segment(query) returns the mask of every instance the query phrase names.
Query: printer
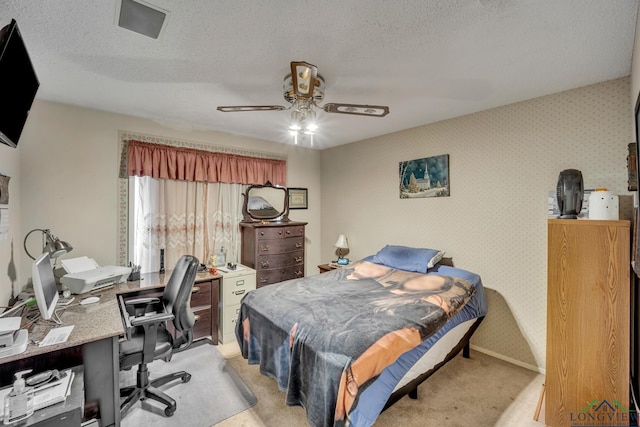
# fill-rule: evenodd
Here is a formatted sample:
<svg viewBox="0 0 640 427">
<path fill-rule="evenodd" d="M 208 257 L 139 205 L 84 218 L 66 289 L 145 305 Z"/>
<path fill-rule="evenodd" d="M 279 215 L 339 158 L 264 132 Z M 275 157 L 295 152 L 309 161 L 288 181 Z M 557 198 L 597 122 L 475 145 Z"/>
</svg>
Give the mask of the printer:
<svg viewBox="0 0 640 427">
<path fill-rule="evenodd" d="M 113 266 L 99 266 L 96 261 L 85 256 L 61 261 L 62 266 L 67 273 L 59 281 L 70 290 L 74 294 L 83 294 L 94 290 L 126 281 L 131 271 L 131 267 Z"/>
</svg>

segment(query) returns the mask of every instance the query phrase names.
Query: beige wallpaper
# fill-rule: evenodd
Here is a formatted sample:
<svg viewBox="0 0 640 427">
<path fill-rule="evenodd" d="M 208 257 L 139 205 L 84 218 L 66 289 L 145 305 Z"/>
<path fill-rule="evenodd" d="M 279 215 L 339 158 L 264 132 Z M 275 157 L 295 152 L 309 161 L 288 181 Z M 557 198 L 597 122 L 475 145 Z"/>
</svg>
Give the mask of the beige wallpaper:
<svg viewBox="0 0 640 427">
<path fill-rule="evenodd" d="M 349 240 L 352 259 L 358 259 L 375 252 L 386 244 L 400 244 L 445 250 L 457 266 L 479 273 L 488 292 L 490 312 L 472 342 L 475 347 L 530 368 L 543 368 L 545 363 L 546 317 L 546 227 L 548 191 L 555 189 L 559 172 L 568 168 L 581 169 L 586 188 L 605 187 L 622 196 L 622 216 L 630 218 L 631 206 L 627 185 L 627 144 L 632 141 L 629 106 L 630 78 L 616 80 L 514 104 L 322 151 L 322 256 L 325 261 L 335 257 L 332 245 L 339 234 L 346 234 Z M 441 198 L 399 199 L 398 162 L 449 153 L 451 196 Z"/>
</svg>

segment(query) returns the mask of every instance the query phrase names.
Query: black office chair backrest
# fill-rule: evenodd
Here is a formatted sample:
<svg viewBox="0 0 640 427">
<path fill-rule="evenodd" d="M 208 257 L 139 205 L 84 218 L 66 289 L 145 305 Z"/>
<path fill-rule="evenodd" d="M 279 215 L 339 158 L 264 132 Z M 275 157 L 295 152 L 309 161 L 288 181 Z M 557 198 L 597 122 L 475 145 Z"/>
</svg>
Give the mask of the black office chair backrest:
<svg viewBox="0 0 640 427">
<path fill-rule="evenodd" d="M 183 255 L 178 261 L 170 277 L 163 294 L 163 301 L 167 311 L 173 312 L 174 317 L 173 322 L 175 329 L 181 332 L 190 330 L 193 326 L 195 322 L 195 317 L 191 309 L 191 294 L 199 264 L 199 260 L 195 257 L 190 255 Z"/>
</svg>

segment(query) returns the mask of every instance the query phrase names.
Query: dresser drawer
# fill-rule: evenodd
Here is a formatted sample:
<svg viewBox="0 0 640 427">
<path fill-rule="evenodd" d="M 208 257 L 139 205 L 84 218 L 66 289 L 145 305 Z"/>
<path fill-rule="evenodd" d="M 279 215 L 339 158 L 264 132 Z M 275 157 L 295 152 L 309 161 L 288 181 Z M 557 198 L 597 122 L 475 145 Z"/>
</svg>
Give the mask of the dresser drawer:
<svg viewBox="0 0 640 427">
<path fill-rule="evenodd" d="M 211 306 L 211 282 L 202 282 L 198 283 L 195 283 L 192 290 L 191 299 L 191 307 L 193 308 L 205 306 L 207 307 Z"/>
<path fill-rule="evenodd" d="M 284 238 L 285 234 L 285 227 L 267 227 L 265 228 L 261 228 L 256 230 L 256 240 L 269 239 L 275 239 Z"/>
<path fill-rule="evenodd" d="M 283 268 L 265 270 L 261 270 L 256 273 L 256 284 L 257 288 L 286 280 L 297 278 L 304 277 L 304 269 L 303 265 L 299 265 Z"/>
<path fill-rule="evenodd" d="M 304 237 L 294 237 L 296 238 L 280 239 L 260 239 L 257 243 L 257 250 L 258 254 L 278 254 L 286 252 L 290 252 L 304 249 Z"/>
<path fill-rule="evenodd" d="M 304 225 L 290 225 L 292 226 L 274 227 L 267 227 L 258 229 L 256 235 L 257 239 L 273 239 L 293 237 L 304 237 Z"/>
<path fill-rule="evenodd" d="M 286 226 L 285 229 L 285 237 L 289 238 L 292 237 L 304 237 L 304 233 L 305 227 L 304 225 L 294 225 L 290 226 Z"/>
<path fill-rule="evenodd" d="M 302 265 L 295 265 L 297 266 L 288 267 L 290 268 L 281 269 L 281 281 L 304 277 L 304 266 Z"/>
<path fill-rule="evenodd" d="M 259 255 L 256 264 L 255 268 L 257 271 L 277 268 L 287 267 L 304 264 L 304 251 L 301 250 L 287 253 L 268 255 Z"/>
</svg>

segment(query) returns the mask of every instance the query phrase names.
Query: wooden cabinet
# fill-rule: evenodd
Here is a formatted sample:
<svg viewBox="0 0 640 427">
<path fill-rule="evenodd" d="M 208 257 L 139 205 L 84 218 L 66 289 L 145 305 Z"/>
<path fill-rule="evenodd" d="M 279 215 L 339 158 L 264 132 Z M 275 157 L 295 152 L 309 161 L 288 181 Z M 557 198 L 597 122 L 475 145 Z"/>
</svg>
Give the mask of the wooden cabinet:
<svg viewBox="0 0 640 427">
<path fill-rule="evenodd" d="M 575 220 L 548 219 L 547 340 L 546 369 L 545 424 L 554 427 L 584 424 L 584 417 L 599 416 L 598 410 L 619 416 L 616 425 L 624 425 L 620 420 L 629 417 L 618 404 L 629 409 L 630 297 L 630 225 L 628 221 Z M 594 405 L 589 407 L 594 401 L 610 403 L 611 408 Z"/>
<path fill-rule="evenodd" d="M 241 222 L 242 240 L 241 263 L 256 270 L 256 286 L 259 287 L 299 277 L 304 277 L 305 247 L 305 230 L 306 222 L 276 222 L 272 223 L 250 222 Z"/>
<path fill-rule="evenodd" d="M 192 291 L 191 301 L 191 305 L 196 321 L 193 327 L 193 337 L 194 341 L 199 339 L 210 338 L 213 344 L 217 346 L 218 340 L 219 296 L 220 278 L 212 278 L 214 279 L 198 280 L 197 278 Z"/>
<path fill-rule="evenodd" d="M 236 341 L 235 334 L 235 327 L 239 316 L 241 299 L 250 291 L 256 289 L 256 271 L 243 265 L 237 265 L 240 270 L 225 272 L 217 270 L 222 277 L 220 292 L 219 311 L 219 339 L 221 343 L 225 344 Z"/>
</svg>

